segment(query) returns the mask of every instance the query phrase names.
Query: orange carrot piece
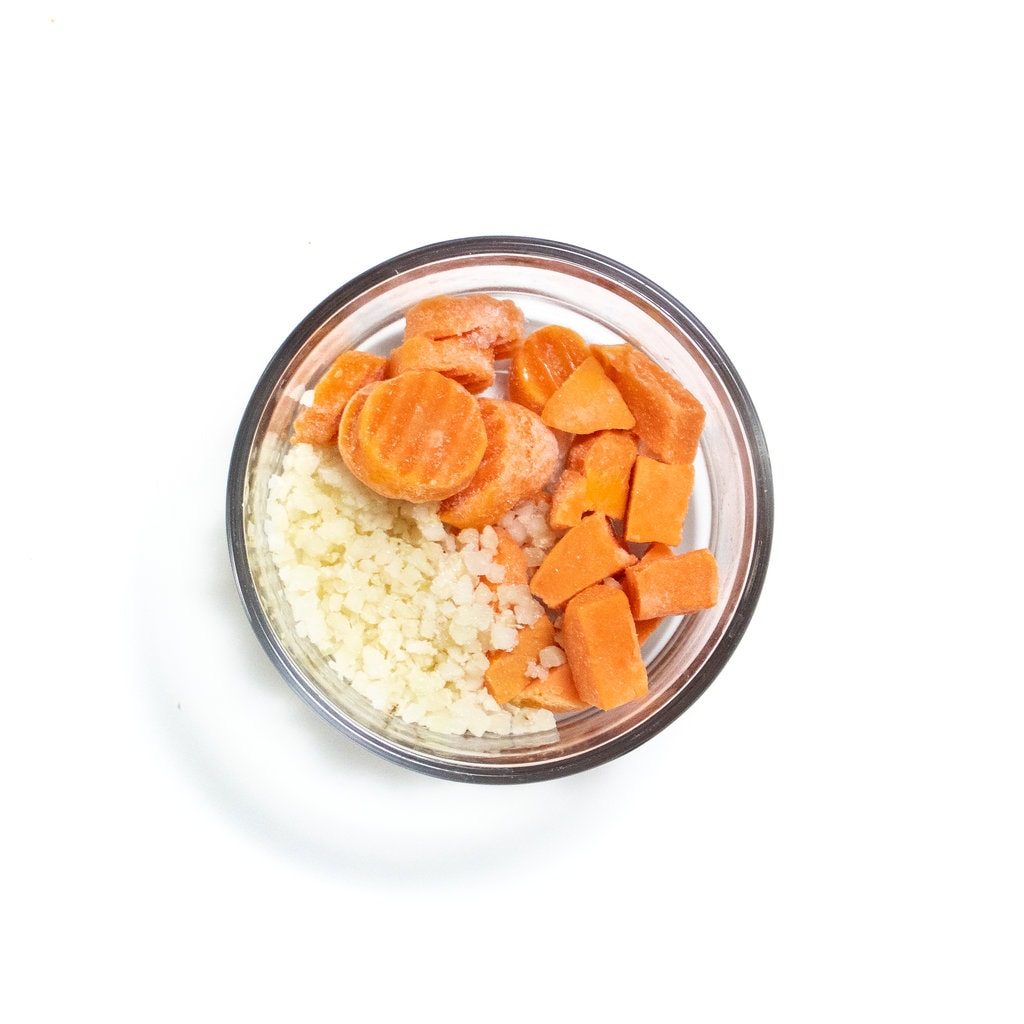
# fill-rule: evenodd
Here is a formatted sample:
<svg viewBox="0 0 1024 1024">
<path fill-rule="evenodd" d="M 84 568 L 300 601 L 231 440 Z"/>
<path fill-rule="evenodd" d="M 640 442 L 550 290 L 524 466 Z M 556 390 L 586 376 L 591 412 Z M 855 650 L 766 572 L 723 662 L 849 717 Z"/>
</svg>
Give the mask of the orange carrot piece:
<svg viewBox="0 0 1024 1024">
<path fill-rule="evenodd" d="M 346 406 L 339 432 L 339 451 L 352 473 L 379 495 L 417 502 L 440 500 L 464 488 L 474 476 L 487 448 L 487 433 L 477 400 L 462 386 L 432 370 L 408 372 L 364 387 Z"/>
<path fill-rule="evenodd" d="M 531 579 L 530 589 L 548 608 L 557 609 L 563 607 L 570 598 L 584 589 L 616 574 L 637 561 L 636 556 L 621 544 L 613 532 L 607 517 L 600 514 L 586 516 L 579 525 L 572 528 L 552 546 Z"/>
<path fill-rule="evenodd" d="M 658 541 L 668 545 L 679 545 L 694 481 L 694 469 L 692 464 L 677 464 L 663 463 L 642 455 L 637 458 L 634 466 L 624 526 L 624 537 L 628 542 L 643 543 Z"/>
<path fill-rule="evenodd" d="M 342 352 L 314 387 L 312 404 L 301 411 L 295 420 L 291 442 L 325 446 L 337 444 L 339 427 L 344 407 L 355 392 L 365 385 L 384 378 L 387 361 L 384 357 L 356 350 Z"/>
<path fill-rule="evenodd" d="M 524 498 L 544 486 L 554 470 L 558 459 L 558 444 L 556 438 L 535 413 L 513 402 L 503 399 L 478 398 L 477 403 L 487 436 L 486 449 L 474 475 L 464 488 L 442 501 L 438 512 L 442 521 L 455 528 L 482 527 L 495 522 Z"/>
<path fill-rule="evenodd" d="M 525 320 L 521 309 L 511 300 L 500 300 L 482 293 L 464 295 L 441 295 L 422 300 L 406 312 L 405 338 L 421 335 L 434 339 L 460 337 L 478 347 L 491 350 L 496 359 L 509 358 L 522 343 L 525 333 Z"/>
<path fill-rule="evenodd" d="M 587 709 L 590 705 L 580 697 L 568 663 L 549 669 L 547 676 L 543 679 L 532 679 L 518 695 L 510 701 L 514 706 L 544 709 L 556 714 L 560 714 Z"/>
<path fill-rule="evenodd" d="M 563 623 L 562 640 L 568 664 L 580 697 L 588 703 L 606 710 L 620 706 L 645 694 L 648 687 L 648 679 L 627 597 L 618 587 L 594 585 L 574 596 L 567 604 Z"/>
<path fill-rule="evenodd" d="M 387 376 L 392 377 L 411 370 L 434 370 L 464 386 L 470 393 L 477 394 L 485 390 L 493 384 L 495 377 L 494 358 L 492 350 L 479 347 L 461 337 L 434 339 L 419 335 L 408 338 L 391 352 L 388 361 Z"/>
<path fill-rule="evenodd" d="M 513 357 L 509 370 L 508 386 L 510 398 L 539 414 L 553 393 L 589 355 L 587 344 L 576 331 L 557 325 L 547 325 L 528 335 Z"/>
<path fill-rule="evenodd" d="M 623 399 L 636 420 L 635 431 L 654 456 L 664 462 L 685 464 L 694 462 L 705 420 L 705 411 L 699 401 L 674 377 L 633 346 L 593 346 L 591 351 L 619 390 Z"/>
<path fill-rule="evenodd" d="M 516 646 L 511 651 L 495 651 L 488 654 L 489 665 L 484 674 L 484 685 L 499 704 L 505 704 L 520 694 L 533 679 L 525 674 L 530 662 L 536 662 L 542 649 L 554 644 L 554 627 L 547 615 L 542 615 L 536 622 L 520 629 Z"/>
<path fill-rule="evenodd" d="M 718 573 L 716 560 L 708 549 L 699 549 L 667 558 L 655 559 L 628 567 L 623 575 L 623 587 L 635 620 L 642 620 L 673 615 L 684 615 L 715 606 L 718 595 Z"/>
<path fill-rule="evenodd" d="M 548 400 L 540 416 L 549 427 L 577 434 L 587 434 L 606 429 L 631 429 L 635 424 L 635 419 L 615 384 L 608 378 L 597 359 L 589 355 L 555 391 Z"/>
</svg>

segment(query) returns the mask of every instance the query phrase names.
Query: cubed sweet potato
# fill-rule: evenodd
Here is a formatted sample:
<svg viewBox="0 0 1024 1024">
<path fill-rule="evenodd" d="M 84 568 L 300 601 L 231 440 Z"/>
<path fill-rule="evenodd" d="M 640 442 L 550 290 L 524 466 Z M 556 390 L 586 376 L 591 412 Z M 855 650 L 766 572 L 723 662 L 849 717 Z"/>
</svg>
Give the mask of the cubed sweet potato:
<svg viewBox="0 0 1024 1024">
<path fill-rule="evenodd" d="M 589 355 L 553 393 L 545 405 L 541 415 L 542 420 L 550 427 L 573 434 L 587 434 L 606 429 L 631 429 L 636 421 L 615 384 L 608 378 L 598 361 Z"/>
<path fill-rule="evenodd" d="M 637 564 L 641 565 L 652 561 L 674 557 L 675 553 L 667 544 L 660 542 L 654 542 L 649 545 Z M 635 620 L 635 625 L 639 642 L 642 646 L 649 639 L 663 619 L 661 616 L 652 618 Z"/>
<path fill-rule="evenodd" d="M 592 346 L 591 350 L 617 388 L 636 421 L 635 431 L 653 455 L 661 461 L 686 464 L 694 462 L 705 420 L 705 410 L 699 401 L 678 380 L 633 346 Z"/>
<path fill-rule="evenodd" d="M 692 464 L 663 463 L 641 455 L 634 464 L 624 525 L 624 537 L 628 542 L 643 543 L 658 541 L 671 546 L 679 545 L 694 480 L 694 469 Z"/>
<path fill-rule="evenodd" d="M 536 622 L 520 628 L 516 645 L 511 651 L 495 651 L 488 654 L 489 664 L 484 676 L 485 686 L 499 704 L 507 703 L 520 694 L 533 680 L 525 674 L 530 663 L 537 661 L 540 651 L 554 643 L 554 627 L 548 615 L 542 615 Z"/>
<path fill-rule="evenodd" d="M 718 597 L 718 576 L 717 563 L 712 553 L 706 549 L 699 549 L 670 557 L 654 559 L 627 567 L 623 575 L 623 587 L 635 620 L 643 620 L 667 616 L 690 614 L 716 605 Z"/>
<path fill-rule="evenodd" d="M 545 679 L 532 679 L 517 697 L 509 701 L 516 706 L 545 709 L 555 714 L 561 714 L 586 709 L 590 705 L 580 697 L 568 664 L 565 663 L 550 669 Z"/>
<path fill-rule="evenodd" d="M 579 525 L 572 528 L 555 543 L 533 575 L 530 586 L 532 593 L 550 609 L 562 608 L 572 596 L 589 586 L 614 575 L 637 561 L 637 557 L 625 547 L 615 535 L 606 516 L 595 513 L 585 517 Z"/>
<path fill-rule="evenodd" d="M 623 591 L 618 588 L 599 584 L 588 588 L 574 596 L 566 605 L 561 642 L 579 695 L 587 703 L 606 710 L 620 706 L 645 694 L 648 687 L 648 679 L 628 601 Z"/>
</svg>

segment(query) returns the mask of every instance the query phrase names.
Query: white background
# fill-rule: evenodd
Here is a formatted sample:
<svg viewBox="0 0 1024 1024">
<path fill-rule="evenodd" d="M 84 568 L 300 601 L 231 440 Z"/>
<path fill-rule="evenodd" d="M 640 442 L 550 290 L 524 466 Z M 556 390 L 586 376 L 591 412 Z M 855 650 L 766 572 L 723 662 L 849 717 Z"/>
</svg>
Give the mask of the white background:
<svg viewBox="0 0 1024 1024">
<path fill-rule="evenodd" d="M 53 0 L 9 5 L 0 16 L 2 336 L 4 658 L 0 758 L 3 809 L 0 1018 L 66 1021 L 376 1019 L 792 1021 L 1019 1021 L 1024 1018 L 1021 805 L 1020 528 L 1021 40 L 1008 3 L 579 4 L 139 4 Z M 367 267 L 420 244 L 486 232 L 535 235 L 595 249 L 653 278 L 691 308 L 729 353 L 758 405 L 773 459 L 778 527 L 762 603 L 737 653 L 705 696 L 671 728 L 623 759 L 576 778 L 526 787 L 471 787 L 424 778 L 377 760 L 324 725 L 285 688 L 254 641 L 229 578 L 222 509 L 230 445 L 251 387 L 287 333 L 321 299 Z"/>
</svg>

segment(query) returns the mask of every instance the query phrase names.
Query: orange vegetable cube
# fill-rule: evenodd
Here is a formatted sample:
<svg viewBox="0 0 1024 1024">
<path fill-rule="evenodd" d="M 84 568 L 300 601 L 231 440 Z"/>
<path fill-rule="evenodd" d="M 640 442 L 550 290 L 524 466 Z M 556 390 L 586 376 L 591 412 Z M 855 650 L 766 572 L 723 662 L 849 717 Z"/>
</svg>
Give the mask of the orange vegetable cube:
<svg viewBox="0 0 1024 1024">
<path fill-rule="evenodd" d="M 323 446 L 337 444 L 339 427 L 343 411 L 350 398 L 365 385 L 383 379 L 388 361 L 384 357 L 356 350 L 342 352 L 314 387 L 312 404 L 301 411 L 295 420 L 291 443 L 306 443 Z"/>
<path fill-rule="evenodd" d="M 675 553 L 669 545 L 659 542 L 652 542 L 637 563 L 641 565 L 651 561 L 673 557 Z M 634 620 L 639 642 L 642 646 L 649 639 L 664 618 L 659 616 L 654 618 Z"/>
<path fill-rule="evenodd" d="M 489 665 L 484 674 L 484 685 L 499 704 L 505 704 L 520 694 L 533 679 L 525 674 L 530 662 L 537 662 L 541 649 L 554 645 L 554 627 L 547 615 L 542 615 L 536 622 L 520 628 L 516 645 L 511 651 L 495 651 L 488 654 Z"/>
<path fill-rule="evenodd" d="M 587 436 L 575 438 L 567 454 L 567 467 L 583 472 L 586 479 L 586 502 L 588 510 L 602 513 L 614 519 L 622 519 L 626 510 L 632 469 L 637 455 L 637 439 L 630 431 L 604 430 Z"/>
<path fill-rule="evenodd" d="M 677 464 L 663 463 L 642 455 L 635 460 L 624 526 L 624 536 L 627 541 L 641 543 L 659 541 L 668 545 L 678 545 L 681 541 L 683 527 L 694 482 L 694 469 L 692 464 Z"/>
<path fill-rule="evenodd" d="M 548 325 L 537 330 L 526 337 L 510 363 L 508 384 L 509 398 L 540 414 L 552 394 L 589 355 L 587 344 L 578 333 L 568 328 L 556 325 Z"/>
<path fill-rule="evenodd" d="M 585 588 L 616 574 L 637 561 L 636 556 L 621 544 L 613 532 L 607 517 L 599 513 L 586 516 L 579 525 L 572 528 L 552 546 L 531 579 L 530 589 L 548 608 L 557 609 L 563 607 L 570 598 Z"/>
<path fill-rule="evenodd" d="M 540 416 L 549 427 L 575 434 L 587 434 L 606 429 L 631 429 L 637 422 L 615 384 L 608 378 L 598 361 L 589 355 L 555 391 L 548 400 Z"/>
<path fill-rule="evenodd" d="M 674 377 L 633 346 L 595 346 L 590 349 L 618 390 L 636 420 L 635 431 L 653 455 L 663 462 L 685 464 L 694 462 L 705 420 L 705 410 L 698 400 Z"/>
<path fill-rule="evenodd" d="M 514 706 L 545 709 L 558 714 L 586 709 L 590 705 L 580 697 L 570 669 L 566 662 L 549 670 L 545 679 L 531 679 L 521 693 L 510 701 Z"/>
<path fill-rule="evenodd" d="M 658 558 L 628 567 L 623 576 L 623 587 L 635 620 L 643 620 L 671 615 L 684 615 L 715 606 L 718 596 L 718 574 L 717 563 L 712 553 L 705 548 L 665 558 Z"/>
<path fill-rule="evenodd" d="M 548 523 L 553 530 L 566 529 L 579 525 L 585 513 L 589 511 L 587 499 L 587 481 L 583 472 L 566 468 L 559 476 L 552 497 Z"/>
<path fill-rule="evenodd" d="M 645 694 L 648 687 L 648 679 L 627 597 L 618 587 L 595 585 L 574 596 L 566 605 L 562 635 L 562 642 L 579 697 L 588 703 L 606 710 L 620 706 Z"/>
</svg>

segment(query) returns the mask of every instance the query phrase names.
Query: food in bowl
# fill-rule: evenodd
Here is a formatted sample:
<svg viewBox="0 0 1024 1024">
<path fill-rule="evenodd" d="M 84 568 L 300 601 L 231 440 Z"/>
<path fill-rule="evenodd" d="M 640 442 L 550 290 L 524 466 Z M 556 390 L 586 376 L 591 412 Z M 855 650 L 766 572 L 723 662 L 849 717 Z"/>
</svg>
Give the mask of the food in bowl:
<svg viewBox="0 0 1024 1024">
<path fill-rule="evenodd" d="M 231 561 L 242 602 L 257 639 L 288 684 L 321 716 L 367 749 L 410 769 L 457 781 L 516 784 L 563 776 L 613 760 L 657 734 L 693 704 L 727 664 L 754 610 L 768 565 L 773 515 L 770 465 L 760 424 L 745 387 L 719 344 L 685 307 L 652 281 L 605 256 L 559 242 L 496 235 L 437 243 L 390 258 L 337 289 L 299 323 L 268 364 L 243 412 L 228 477 L 227 525 Z M 404 407 L 409 394 L 370 401 L 365 420 L 354 405 L 347 425 L 350 460 L 369 483 L 388 488 L 437 488 L 428 501 L 379 495 L 348 468 L 334 437 L 354 392 L 397 375 L 429 371 L 457 381 L 479 404 L 511 401 L 534 414 L 558 440 L 557 464 L 544 487 L 501 514 L 502 459 L 480 457 L 475 501 L 435 496 L 454 482 L 432 474 L 437 458 L 408 446 L 419 466 L 388 465 L 388 449 L 374 438 L 389 405 Z M 547 557 L 567 562 L 574 548 L 585 552 L 584 566 L 624 548 L 637 560 L 592 584 L 602 601 L 574 605 L 568 624 L 582 651 L 606 632 L 594 623 L 623 622 L 624 599 L 642 650 L 647 691 L 603 710 L 631 690 L 587 702 L 568 666 L 565 624 L 571 598 L 563 605 L 538 570 Z M 699 432 L 681 436 L 677 450 L 664 448 L 641 415 L 638 425 L 601 428 L 565 416 L 623 415 L 594 362 L 630 408 L 627 391 L 649 389 L 660 373 L 682 383 L 707 415 Z M 677 566 L 656 566 L 688 554 L 698 581 L 715 564 L 717 602 L 692 614 L 672 614 L 664 595 L 680 590 Z M 485 296 L 505 304 L 489 326 L 438 330 L 430 318 L 460 296 Z M 553 392 L 586 361 L 573 386 L 588 401 L 555 402 L 543 417 Z M 380 562 L 391 575 L 374 595 L 365 586 Z M 460 472 L 465 473 L 477 451 L 460 437 Z M 339 537 L 354 546 L 345 559 L 325 552 Z M 324 654 L 324 618 L 336 633 L 334 655 Z M 408 313 L 419 306 L 426 314 L 407 338 Z M 395 664 L 381 652 L 403 649 L 408 659 Z M 328 416 L 321 398 L 333 392 L 336 407 Z M 676 536 L 678 509 L 686 507 L 682 531 Z M 524 315 L 519 339 L 512 306 Z M 519 429 L 501 419 L 506 439 Z M 440 679 L 449 697 L 429 690 Z M 329 608 L 318 608 L 322 583 Z M 530 587 L 547 591 L 548 607 Z M 678 453 L 696 447 L 692 463 Z M 351 629 L 354 612 L 366 627 Z"/>
<path fill-rule="evenodd" d="M 717 601 L 717 565 L 710 551 L 678 552 L 705 410 L 686 388 L 631 345 L 591 346 L 578 332 L 549 323 L 526 335 L 524 313 L 512 300 L 472 293 L 430 296 L 408 309 L 401 342 L 385 356 L 345 350 L 303 398 L 282 470 L 272 481 L 265 529 L 299 632 L 318 646 L 335 675 L 334 686 L 352 685 L 378 709 L 412 724 L 459 735 L 512 734 L 557 729 L 555 716 L 591 708 L 610 710 L 645 695 L 649 684 L 640 645 L 661 618 L 695 613 Z"/>
</svg>

